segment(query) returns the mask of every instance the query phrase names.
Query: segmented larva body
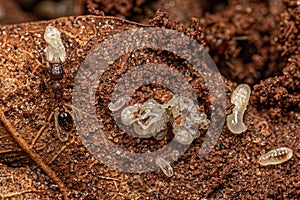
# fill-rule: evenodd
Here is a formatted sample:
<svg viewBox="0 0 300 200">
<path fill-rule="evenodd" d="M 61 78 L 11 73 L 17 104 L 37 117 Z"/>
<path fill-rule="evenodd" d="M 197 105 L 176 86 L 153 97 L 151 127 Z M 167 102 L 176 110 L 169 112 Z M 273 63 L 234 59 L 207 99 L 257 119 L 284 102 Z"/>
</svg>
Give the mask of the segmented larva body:
<svg viewBox="0 0 300 200">
<path fill-rule="evenodd" d="M 265 154 L 260 157 L 258 163 L 259 161 L 260 165 L 265 166 L 270 165 L 274 165 L 282 163 L 288 161 L 293 155 L 293 150 L 289 148 L 285 147 L 280 147 L 282 148 L 279 148 L 272 150 Z"/>
<path fill-rule="evenodd" d="M 245 124 L 243 122 L 243 116 L 248 104 L 251 91 L 250 87 L 246 84 L 240 84 L 233 92 L 233 93 L 231 97 L 231 101 L 235 106 L 233 110 L 232 114 L 228 115 L 227 118 L 227 126 L 228 128 L 232 133 L 239 134 L 246 130 L 247 128 Z"/>
</svg>

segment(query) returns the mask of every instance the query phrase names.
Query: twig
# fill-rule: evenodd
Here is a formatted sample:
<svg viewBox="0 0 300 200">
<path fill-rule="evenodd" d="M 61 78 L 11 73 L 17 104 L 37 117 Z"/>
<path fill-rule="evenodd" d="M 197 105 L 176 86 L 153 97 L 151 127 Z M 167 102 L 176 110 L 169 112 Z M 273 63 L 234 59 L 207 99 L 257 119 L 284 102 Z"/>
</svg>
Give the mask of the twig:
<svg viewBox="0 0 300 200">
<path fill-rule="evenodd" d="M 4 199 L 7 198 L 12 198 L 12 197 L 28 193 L 46 193 L 49 191 L 41 190 L 23 190 L 25 191 L 11 193 L 9 194 L 0 194 L 0 197 Z"/>
</svg>

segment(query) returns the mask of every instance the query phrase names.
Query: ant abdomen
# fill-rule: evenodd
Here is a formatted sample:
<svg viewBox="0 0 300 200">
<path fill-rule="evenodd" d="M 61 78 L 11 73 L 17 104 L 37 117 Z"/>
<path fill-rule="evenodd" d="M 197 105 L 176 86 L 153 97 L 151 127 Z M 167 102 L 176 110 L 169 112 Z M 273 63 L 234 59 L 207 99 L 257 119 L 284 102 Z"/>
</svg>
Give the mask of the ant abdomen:
<svg viewBox="0 0 300 200">
<path fill-rule="evenodd" d="M 62 142 L 66 142 L 67 141 L 69 137 L 69 133 L 72 129 L 74 126 L 74 122 L 75 124 L 73 117 L 68 111 L 62 110 L 57 110 L 55 113 L 54 117 L 55 119 L 55 128 L 57 132 L 58 137 Z"/>
<path fill-rule="evenodd" d="M 73 119 L 70 113 L 68 112 L 60 112 L 58 115 L 58 123 L 62 128 L 64 130 L 68 132 L 72 130 L 71 129 L 73 128 Z"/>
</svg>

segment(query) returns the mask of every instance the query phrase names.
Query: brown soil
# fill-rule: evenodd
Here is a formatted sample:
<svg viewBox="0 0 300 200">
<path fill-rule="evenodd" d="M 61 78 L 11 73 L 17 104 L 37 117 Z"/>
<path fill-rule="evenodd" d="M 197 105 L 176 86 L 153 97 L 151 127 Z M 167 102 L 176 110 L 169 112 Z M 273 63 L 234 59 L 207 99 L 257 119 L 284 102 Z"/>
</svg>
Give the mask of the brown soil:
<svg viewBox="0 0 300 200">
<path fill-rule="evenodd" d="M 73 15 L 94 14 L 115 17 L 91 16 L 66 17 L 52 20 L 0 26 L 0 82 L 1 86 L 0 105 L 0 198 L 17 199 L 148 199 L 197 199 L 201 198 L 224 199 L 300 199 L 300 174 L 299 170 L 300 156 L 300 55 L 300 5 L 298 0 L 288 0 L 262 1 L 258 0 L 202 1 L 168 1 L 125 0 L 111 1 L 89 0 L 76 0 Z M 53 25 L 61 30 L 68 57 L 64 64 L 65 74 L 63 83 L 64 89 L 64 103 L 71 103 L 74 78 L 87 54 L 95 45 L 115 34 L 138 27 L 149 26 L 161 27 L 176 30 L 196 39 L 203 47 L 207 49 L 224 77 L 227 100 L 227 114 L 231 112 L 232 107 L 229 100 L 233 90 L 239 83 L 248 83 L 252 89 L 250 100 L 244 119 L 248 131 L 238 135 L 232 134 L 225 125 L 217 144 L 208 155 L 202 158 L 200 150 L 204 134 L 195 140 L 185 153 L 172 164 L 174 175 L 168 179 L 161 171 L 138 174 L 130 174 L 112 169 L 99 162 L 87 150 L 74 129 L 67 142 L 59 142 L 51 114 L 57 107 L 47 83 L 47 66 L 44 51 L 46 44 L 42 37 L 45 27 L 49 24 Z M 198 96 L 200 106 L 209 114 L 209 94 L 202 78 L 199 74 L 185 73 L 192 68 L 175 55 L 171 53 L 154 49 L 144 49 L 123 56 L 112 64 L 101 80 L 102 85 L 97 90 L 97 110 L 108 139 L 128 151 L 143 152 L 157 149 L 165 145 L 172 137 L 171 133 L 163 140 L 133 138 L 116 128 L 115 124 L 107 107 L 113 88 L 121 74 L 148 61 L 152 63 L 160 63 L 184 73 Z M 279 165 L 263 167 L 258 164 L 258 157 L 272 149 L 285 146 L 294 149 L 294 156 L 287 162 Z M 9 12 L 0 18 L 1 23 L 20 23 L 20 16 L 26 16 L 25 21 L 41 19 L 41 15 L 21 0 L 11 8 L 19 11 L 15 17 Z M 170 96 L 166 97 L 167 89 L 158 85 L 140 87 L 133 96 L 135 102 L 143 102 L 151 97 L 161 102 L 167 101 Z M 123 18 L 139 22 L 143 24 L 128 21 Z M 4 5 L 0 0 L 0 6 Z"/>
</svg>

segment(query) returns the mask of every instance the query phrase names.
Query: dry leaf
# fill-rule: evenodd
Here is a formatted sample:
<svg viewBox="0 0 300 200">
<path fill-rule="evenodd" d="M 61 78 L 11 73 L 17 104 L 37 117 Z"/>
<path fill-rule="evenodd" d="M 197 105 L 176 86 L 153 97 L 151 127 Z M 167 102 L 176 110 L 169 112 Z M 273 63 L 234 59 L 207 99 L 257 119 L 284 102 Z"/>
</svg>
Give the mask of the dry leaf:
<svg viewBox="0 0 300 200">
<path fill-rule="evenodd" d="M 140 27 L 140 25 L 111 17 L 84 16 L 80 17 L 61 18 L 56 20 L 2 26 L 0 30 L 0 86 L 1 108 L 0 115 L 1 119 L 0 134 L 0 198 L 13 197 L 17 199 L 31 198 L 36 199 L 71 198 L 88 196 L 91 198 L 100 196 L 111 195 L 109 189 L 104 192 L 100 182 L 107 179 L 100 174 L 105 172 L 96 170 L 97 176 L 90 170 L 95 165 L 101 166 L 86 151 L 74 130 L 66 143 L 62 143 L 58 138 L 54 125 L 53 113 L 56 107 L 55 103 L 52 98 L 51 92 L 47 86 L 47 65 L 44 50 L 47 45 L 43 38 L 45 27 L 52 24 L 62 32 L 62 39 L 67 51 L 68 58 L 64 65 L 66 74 L 63 84 L 65 88 L 65 102 L 70 101 L 73 78 L 89 50 L 98 43 L 112 35 L 136 27 Z M 92 191 L 86 189 L 92 185 L 99 185 L 99 188 Z M 115 185 L 112 181 L 108 185 Z"/>
</svg>

